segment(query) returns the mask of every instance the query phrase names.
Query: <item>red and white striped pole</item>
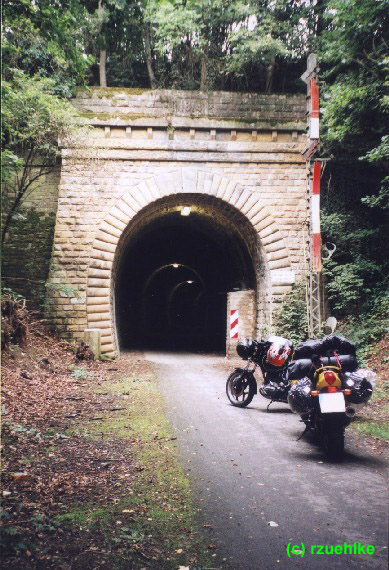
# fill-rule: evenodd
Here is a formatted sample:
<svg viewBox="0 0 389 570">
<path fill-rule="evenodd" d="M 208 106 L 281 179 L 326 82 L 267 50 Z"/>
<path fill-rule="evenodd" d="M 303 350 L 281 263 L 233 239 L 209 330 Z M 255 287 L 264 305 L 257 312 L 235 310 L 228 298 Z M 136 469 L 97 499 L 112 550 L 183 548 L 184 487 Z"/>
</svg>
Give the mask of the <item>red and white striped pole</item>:
<svg viewBox="0 0 389 570">
<path fill-rule="evenodd" d="M 312 193 L 311 198 L 311 221 L 312 243 L 312 270 L 316 272 L 321 272 L 322 268 L 322 245 L 320 221 L 320 188 L 321 166 L 321 161 L 315 161 L 313 167 Z"/>
<path fill-rule="evenodd" d="M 319 127 L 320 117 L 320 106 L 319 89 L 319 85 L 317 77 L 315 77 L 310 80 L 310 106 L 309 137 L 311 140 L 320 138 L 320 131 Z"/>
<path fill-rule="evenodd" d="M 236 309 L 231 309 L 230 312 L 230 338 L 233 339 L 238 339 L 239 331 L 239 311 Z"/>
</svg>

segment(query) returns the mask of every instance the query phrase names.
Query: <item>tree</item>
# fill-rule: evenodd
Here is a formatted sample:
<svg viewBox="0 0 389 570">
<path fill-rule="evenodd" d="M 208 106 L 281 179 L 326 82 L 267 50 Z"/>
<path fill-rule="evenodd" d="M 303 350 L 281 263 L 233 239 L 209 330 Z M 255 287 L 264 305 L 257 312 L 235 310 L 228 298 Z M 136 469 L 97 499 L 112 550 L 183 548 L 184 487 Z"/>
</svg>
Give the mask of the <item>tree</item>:
<svg viewBox="0 0 389 570">
<path fill-rule="evenodd" d="M 315 32 L 315 22 L 314 5 L 304 0 L 253 0 L 247 7 L 246 16 L 243 22 L 236 26 L 230 38 L 231 49 L 227 57 L 227 73 L 245 78 L 255 76 L 259 78 L 258 87 L 267 92 L 273 91 L 278 74 L 277 90 L 285 90 L 288 68 L 295 68 L 305 60 L 311 42 Z M 292 87 L 294 91 L 299 88 L 297 84 Z M 300 75 L 297 67 L 296 78 Z"/>
<path fill-rule="evenodd" d="M 389 151 L 386 127 L 389 107 L 385 89 L 388 67 L 387 55 L 389 15 L 387 0 L 328 0 L 322 20 L 323 26 L 317 45 L 324 81 L 322 104 L 323 117 L 322 126 L 322 156 L 331 159 L 327 162 L 323 183 L 323 238 L 336 244 L 337 249 L 333 257 L 324 264 L 327 277 L 329 295 L 333 310 L 342 318 L 355 319 L 355 327 L 371 328 L 370 317 L 373 313 L 376 324 L 380 322 L 388 308 L 383 301 L 387 287 L 388 254 L 387 241 L 387 222 L 384 210 L 388 203 L 388 167 Z"/>
<path fill-rule="evenodd" d="M 147 2 L 145 13 L 145 19 L 152 29 L 155 42 L 154 46 L 160 60 L 164 61 L 172 81 L 191 88 L 199 86 L 200 90 L 205 90 L 209 82 L 208 72 L 211 64 L 223 56 L 223 44 L 228 36 L 228 29 L 233 23 L 236 16 L 236 8 L 237 2 L 231 1 L 227 2 L 220 0 L 171 0 L 172 1 Z"/>
<path fill-rule="evenodd" d="M 386 135 L 386 123 L 389 107 L 385 86 L 388 70 L 387 54 L 389 37 L 389 4 L 387 0 L 350 0 L 346 3 L 341 0 L 330 0 L 327 5 L 328 11 L 325 17 L 327 22 L 327 30 L 321 34 L 318 44 L 321 64 L 324 72 L 323 76 L 327 85 L 323 105 L 324 111 L 323 124 L 324 128 L 323 139 L 326 152 L 334 154 L 339 159 L 346 160 L 359 158 L 380 144 L 382 136 Z"/>
<path fill-rule="evenodd" d="M 146 6 L 145 17 L 152 27 L 156 53 L 164 62 L 172 81 L 186 82 L 191 88 L 199 86 L 202 91 L 208 86 L 214 88 L 222 88 L 226 82 L 237 87 L 242 76 L 246 76 L 249 90 L 258 85 L 268 91 L 272 90 L 277 61 L 280 58 L 300 61 L 305 54 L 309 24 L 307 2 L 301 0 L 285 1 L 255 0 L 245 3 L 235 0 L 224 1 L 220 0 L 167 0 L 155 2 L 148 2 Z M 258 74 L 263 77 L 258 82 Z"/>
<path fill-rule="evenodd" d="M 4 0 L 2 29 L 3 49 L 3 67 L 1 156 L 3 196 L 3 213 L 2 244 L 5 240 L 15 213 L 25 198 L 44 175 L 49 172 L 59 157 L 58 140 L 80 131 L 75 125 L 76 110 L 63 98 L 72 96 L 75 85 L 83 84 L 92 61 L 85 51 L 85 30 L 88 26 L 88 13 L 78 0 Z"/>
<path fill-rule="evenodd" d="M 83 84 L 93 59 L 85 52 L 85 31 L 88 27 L 88 13 L 78 0 L 3 0 L 2 38 L 3 50 L 3 75 L 5 79 L 12 78 L 13 69 L 21 69 L 30 77 L 37 75 L 41 77 L 48 77 L 52 80 L 53 92 L 59 95 L 68 97 L 72 95 L 75 86 Z"/>
<path fill-rule="evenodd" d="M 2 97 L 2 146 L 1 155 L 3 194 L 3 211 L 2 244 L 5 240 L 11 223 L 17 209 L 42 176 L 50 172 L 60 155 L 58 141 L 76 135 L 80 128 L 75 125 L 77 113 L 72 105 L 55 95 L 56 87 L 55 81 L 47 78 L 31 78 L 22 71 L 14 70 L 12 79 L 3 82 Z"/>
</svg>

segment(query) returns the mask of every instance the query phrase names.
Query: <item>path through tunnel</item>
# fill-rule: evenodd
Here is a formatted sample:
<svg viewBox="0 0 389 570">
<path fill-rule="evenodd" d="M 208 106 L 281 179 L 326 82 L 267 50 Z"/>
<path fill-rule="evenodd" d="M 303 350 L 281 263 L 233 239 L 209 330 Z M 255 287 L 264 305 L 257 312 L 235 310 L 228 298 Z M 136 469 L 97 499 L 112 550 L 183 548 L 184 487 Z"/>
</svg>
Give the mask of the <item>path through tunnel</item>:
<svg viewBox="0 0 389 570">
<path fill-rule="evenodd" d="M 252 227 L 241 213 L 217 199 L 207 196 L 203 204 L 198 195 L 176 196 L 156 202 L 139 214 L 130 224 L 122 240 L 115 273 L 115 318 L 120 349 L 158 349 L 224 352 L 226 341 L 226 325 L 227 291 L 256 288 L 255 260 L 256 240 Z"/>
</svg>

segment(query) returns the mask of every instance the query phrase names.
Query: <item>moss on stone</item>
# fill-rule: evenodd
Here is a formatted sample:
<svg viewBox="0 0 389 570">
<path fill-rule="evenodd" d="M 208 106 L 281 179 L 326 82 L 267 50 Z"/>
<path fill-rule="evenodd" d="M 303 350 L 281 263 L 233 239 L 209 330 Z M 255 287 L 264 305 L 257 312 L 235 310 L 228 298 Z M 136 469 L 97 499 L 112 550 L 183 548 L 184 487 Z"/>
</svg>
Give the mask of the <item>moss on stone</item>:
<svg viewBox="0 0 389 570">
<path fill-rule="evenodd" d="M 79 88 L 76 92 L 76 96 L 78 97 L 82 96 L 91 98 L 96 97 L 100 99 L 107 98 L 112 98 L 119 94 L 134 95 L 141 95 L 148 92 L 153 91 L 148 88 L 137 88 L 115 87 L 99 87 L 95 86 L 93 87 L 83 88 Z"/>
<path fill-rule="evenodd" d="M 117 119 L 126 121 L 127 120 L 134 120 L 142 118 L 157 118 L 152 115 L 148 114 L 132 113 L 119 113 L 84 111 L 79 112 L 80 117 L 90 120 L 95 119 L 102 121 L 107 121 Z"/>
</svg>

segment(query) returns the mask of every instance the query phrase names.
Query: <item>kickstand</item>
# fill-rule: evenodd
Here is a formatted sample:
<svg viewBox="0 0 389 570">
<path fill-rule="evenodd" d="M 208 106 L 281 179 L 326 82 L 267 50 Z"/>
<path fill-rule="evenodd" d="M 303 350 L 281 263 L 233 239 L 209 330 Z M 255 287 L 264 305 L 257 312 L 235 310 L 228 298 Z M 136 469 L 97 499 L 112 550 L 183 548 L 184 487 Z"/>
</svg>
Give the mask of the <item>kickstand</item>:
<svg viewBox="0 0 389 570">
<path fill-rule="evenodd" d="M 270 406 L 273 402 L 273 400 L 271 400 L 267 407 L 267 412 L 269 412 L 269 408 Z"/>
<path fill-rule="evenodd" d="M 306 433 L 309 431 L 310 431 L 310 427 L 307 425 L 306 425 L 304 430 L 296 441 L 299 441 L 305 434 Z"/>
</svg>

